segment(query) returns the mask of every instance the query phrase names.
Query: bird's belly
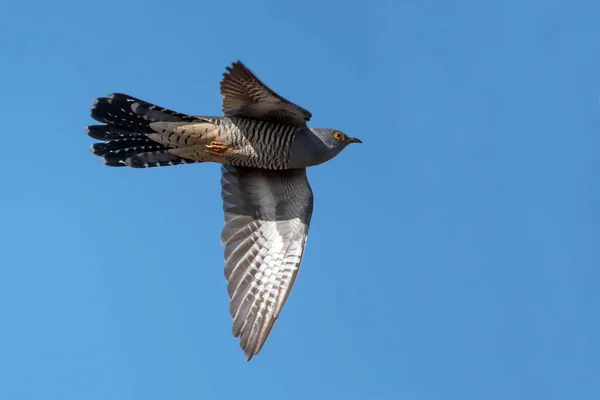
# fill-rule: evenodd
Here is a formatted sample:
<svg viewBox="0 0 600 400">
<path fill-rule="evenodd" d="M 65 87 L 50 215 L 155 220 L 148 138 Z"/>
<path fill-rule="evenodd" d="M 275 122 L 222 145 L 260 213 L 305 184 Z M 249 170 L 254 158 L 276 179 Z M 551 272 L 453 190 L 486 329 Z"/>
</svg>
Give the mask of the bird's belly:
<svg viewBox="0 0 600 400">
<path fill-rule="evenodd" d="M 252 120 L 242 119 L 232 119 L 224 118 L 216 139 L 206 145 L 204 151 L 204 160 L 234 166 L 251 167 L 267 169 L 286 169 L 288 164 L 289 144 L 291 142 L 292 132 L 284 132 L 278 131 L 276 136 L 271 132 L 273 128 Z"/>
<path fill-rule="evenodd" d="M 238 144 L 237 146 L 229 148 L 229 150 L 223 158 L 217 158 L 210 160 L 228 165 L 243 167 L 250 167 L 268 169 L 285 169 L 287 164 L 285 159 L 275 152 L 265 151 L 258 146 L 247 143 L 242 145 Z"/>
<path fill-rule="evenodd" d="M 228 165 L 243 167 L 253 167 L 271 169 L 284 169 L 285 165 L 282 164 L 282 160 L 275 162 L 281 158 L 275 154 L 271 155 L 262 146 L 252 143 L 246 139 L 236 139 L 229 135 L 219 134 L 212 138 L 199 141 L 192 146 L 181 147 L 169 150 L 173 153 L 183 157 L 197 161 L 208 162 L 213 162 Z"/>
</svg>

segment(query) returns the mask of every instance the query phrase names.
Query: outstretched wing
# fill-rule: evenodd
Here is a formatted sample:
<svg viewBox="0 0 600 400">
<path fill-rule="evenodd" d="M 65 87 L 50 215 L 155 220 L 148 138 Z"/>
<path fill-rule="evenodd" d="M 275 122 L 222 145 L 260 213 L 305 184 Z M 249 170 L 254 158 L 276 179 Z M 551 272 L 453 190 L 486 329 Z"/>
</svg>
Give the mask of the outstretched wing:
<svg viewBox="0 0 600 400">
<path fill-rule="evenodd" d="M 246 67 L 239 60 L 228 67 L 220 86 L 220 91 L 223 96 L 222 109 L 224 115 L 229 117 L 236 116 L 257 119 L 303 127 L 312 116 L 310 112 L 280 96 L 264 84 Z"/>
<path fill-rule="evenodd" d="M 304 169 L 286 170 L 269 170 L 223 166 L 221 183 L 225 217 L 225 223 L 220 241 L 225 245 L 225 276 L 228 282 L 228 292 L 231 300 L 230 311 L 233 321 L 232 333 L 236 338 L 241 336 L 240 344 L 248 361 L 260 351 L 284 305 L 297 275 L 302 259 L 313 208 L 313 195 Z"/>
</svg>

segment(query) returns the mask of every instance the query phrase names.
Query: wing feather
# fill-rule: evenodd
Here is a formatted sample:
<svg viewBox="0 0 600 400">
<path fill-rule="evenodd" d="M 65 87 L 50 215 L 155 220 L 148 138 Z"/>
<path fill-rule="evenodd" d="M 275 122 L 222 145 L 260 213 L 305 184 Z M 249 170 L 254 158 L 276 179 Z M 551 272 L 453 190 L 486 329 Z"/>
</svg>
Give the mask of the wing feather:
<svg viewBox="0 0 600 400">
<path fill-rule="evenodd" d="M 312 115 L 309 111 L 291 102 L 277 94 L 256 77 L 240 60 L 227 67 L 227 72 L 223 74 L 223 78 L 220 85 L 220 91 L 223 96 L 222 109 L 224 115 L 229 117 L 236 116 L 256 119 L 302 127 L 306 126 Z"/>
<path fill-rule="evenodd" d="M 260 352 L 291 291 L 301 263 L 312 213 L 313 201 L 312 191 L 308 182 L 305 169 L 279 171 L 222 166 L 222 195 L 224 203 L 225 219 L 221 240 L 225 247 L 225 277 L 228 282 L 228 293 L 230 297 L 230 313 L 233 319 L 232 332 L 235 337 L 240 337 L 240 344 L 248 361 Z"/>
</svg>

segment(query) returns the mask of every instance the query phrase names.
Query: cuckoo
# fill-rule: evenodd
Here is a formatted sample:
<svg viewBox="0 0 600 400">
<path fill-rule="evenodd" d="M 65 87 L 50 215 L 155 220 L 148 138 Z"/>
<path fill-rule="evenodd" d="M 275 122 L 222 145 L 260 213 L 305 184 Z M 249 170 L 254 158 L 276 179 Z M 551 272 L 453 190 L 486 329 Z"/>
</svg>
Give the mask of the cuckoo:
<svg viewBox="0 0 600 400">
<path fill-rule="evenodd" d="M 309 111 L 283 98 L 264 84 L 242 62 L 238 61 L 227 67 L 220 84 L 223 116 L 205 116 L 182 114 L 119 92 L 98 98 L 92 104 L 91 117 L 102 124 L 87 126 L 87 134 L 98 141 L 90 149 L 106 166 L 140 168 L 208 162 L 221 163 L 221 192 L 225 220 L 220 242 L 224 245 L 225 274 L 230 302 L 233 336 L 239 339 L 247 361 L 260 352 L 289 295 L 301 264 L 313 208 L 313 194 L 306 175 L 306 168 L 324 163 L 338 155 L 348 144 L 362 142 L 336 129 L 311 128 L 306 125 L 312 116 Z"/>
</svg>

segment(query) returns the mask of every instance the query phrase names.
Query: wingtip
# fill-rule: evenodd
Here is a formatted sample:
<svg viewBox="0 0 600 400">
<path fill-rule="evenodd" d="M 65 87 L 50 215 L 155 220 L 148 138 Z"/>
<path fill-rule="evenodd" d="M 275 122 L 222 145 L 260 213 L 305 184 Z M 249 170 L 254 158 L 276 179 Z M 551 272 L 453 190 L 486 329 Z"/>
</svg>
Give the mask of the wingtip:
<svg viewBox="0 0 600 400">
<path fill-rule="evenodd" d="M 226 76 L 234 70 L 234 68 L 239 67 L 246 69 L 248 69 L 247 68 L 241 60 L 237 59 L 237 60 L 232 62 L 230 65 L 226 66 L 226 72 L 223 73 L 224 76 Z"/>
</svg>

